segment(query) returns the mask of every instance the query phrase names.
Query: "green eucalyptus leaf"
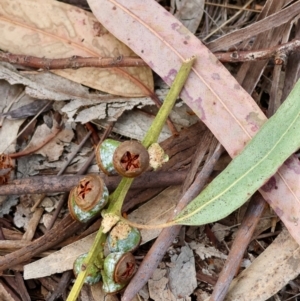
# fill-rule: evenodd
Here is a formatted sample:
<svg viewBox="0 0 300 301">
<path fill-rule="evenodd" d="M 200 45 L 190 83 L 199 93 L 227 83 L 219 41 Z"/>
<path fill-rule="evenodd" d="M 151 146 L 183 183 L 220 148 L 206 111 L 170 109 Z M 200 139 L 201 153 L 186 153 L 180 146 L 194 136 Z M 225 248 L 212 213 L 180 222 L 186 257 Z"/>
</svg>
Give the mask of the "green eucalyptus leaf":
<svg viewBox="0 0 300 301">
<path fill-rule="evenodd" d="M 286 159 L 300 147 L 300 82 L 299 80 L 286 100 L 280 107 L 274 116 L 269 119 L 255 136 L 246 146 L 242 152 L 235 158 L 221 174 L 217 177 L 182 211 L 173 220 L 174 224 L 197 225 L 206 224 L 218 220 L 227 216 L 247 201 L 251 195 L 270 179 L 276 172 Z"/>
</svg>

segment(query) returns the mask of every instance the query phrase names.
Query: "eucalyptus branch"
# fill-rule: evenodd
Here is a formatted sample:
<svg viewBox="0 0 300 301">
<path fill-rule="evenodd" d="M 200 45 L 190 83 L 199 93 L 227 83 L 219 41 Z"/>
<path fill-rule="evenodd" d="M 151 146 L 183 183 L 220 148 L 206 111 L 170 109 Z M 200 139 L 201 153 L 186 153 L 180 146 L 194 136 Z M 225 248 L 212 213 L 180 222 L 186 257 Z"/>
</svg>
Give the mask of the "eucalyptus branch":
<svg viewBox="0 0 300 301">
<path fill-rule="evenodd" d="M 193 57 L 185 61 L 184 61 L 177 75 L 165 100 L 153 122 L 146 135 L 142 143 L 147 148 L 157 141 L 160 133 L 174 105 L 176 100 L 186 81 L 196 57 Z M 83 285 L 87 272 L 89 266 L 95 264 L 96 264 L 100 269 L 104 259 L 103 252 L 103 245 L 106 239 L 106 235 L 103 231 L 103 226 L 101 226 L 94 241 L 93 245 L 86 259 L 84 260 L 83 265 L 86 268 L 80 272 L 68 297 L 67 301 L 74 301 L 76 300 Z M 134 179 L 123 178 L 121 182 L 113 194 L 110 195 L 110 204 L 107 210 L 102 214 L 106 215 L 108 214 L 117 216 L 120 220 L 121 216 L 121 209 L 126 195 Z"/>
</svg>

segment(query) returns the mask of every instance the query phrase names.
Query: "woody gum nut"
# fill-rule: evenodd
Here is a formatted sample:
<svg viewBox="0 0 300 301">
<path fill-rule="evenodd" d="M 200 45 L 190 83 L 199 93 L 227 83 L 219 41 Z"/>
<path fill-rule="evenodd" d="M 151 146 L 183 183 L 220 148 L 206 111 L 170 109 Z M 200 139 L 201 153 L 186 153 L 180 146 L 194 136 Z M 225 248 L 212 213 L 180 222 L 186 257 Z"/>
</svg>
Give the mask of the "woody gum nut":
<svg viewBox="0 0 300 301">
<path fill-rule="evenodd" d="M 149 155 L 147 149 L 140 143 L 136 141 L 125 141 L 117 147 L 114 153 L 113 158 L 113 164 L 116 171 L 121 175 L 125 177 L 131 178 L 135 177 L 139 175 L 149 168 Z"/>
<path fill-rule="evenodd" d="M 102 271 L 103 291 L 107 294 L 115 294 L 121 291 L 126 285 L 127 284 L 121 284 L 115 283 L 113 279 L 109 277 L 103 272 Z"/>
<path fill-rule="evenodd" d="M 127 284 L 133 276 L 136 270 L 135 259 L 135 257 L 129 252 L 125 253 L 119 252 L 115 252 L 117 253 L 111 253 L 105 258 L 104 263 L 104 271 L 106 275 L 116 283 L 119 284 Z"/>
<path fill-rule="evenodd" d="M 100 176 L 95 174 L 91 174 L 83 178 L 76 187 L 72 189 L 69 195 L 68 204 L 69 210 L 71 215 L 74 219 L 84 223 L 88 221 L 100 213 L 101 211 L 106 205 L 108 201 L 109 193 L 107 188 L 103 180 Z"/>
<path fill-rule="evenodd" d="M 116 149 L 121 143 L 121 142 L 111 139 L 105 139 L 103 142 L 98 144 L 96 149 L 95 152 L 97 164 L 100 170 L 101 169 L 105 174 L 109 175 L 113 175 L 117 174 L 117 173 L 113 165 L 113 156 L 114 152 Z"/>
<path fill-rule="evenodd" d="M 107 245 L 110 252 L 133 252 L 140 244 L 141 240 L 141 236 L 140 231 L 136 228 L 130 226 L 121 220 L 110 232 L 107 238 Z"/>
<path fill-rule="evenodd" d="M 92 285 L 100 281 L 101 279 L 101 275 L 100 271 L 96 266 L 92 265 L 88 268 L 87 275 L 84 281 L 84 283 L 89 284 L 87 285 Z M 84 267 L 82 265 L 83 262 L 86 257 L 87 257 L 88 253 L 87 253 L 80 255 L 75 261 L 73 265 L 73 269 L 75 276 L 76 277 L 77 277 Z"/>
</svg>

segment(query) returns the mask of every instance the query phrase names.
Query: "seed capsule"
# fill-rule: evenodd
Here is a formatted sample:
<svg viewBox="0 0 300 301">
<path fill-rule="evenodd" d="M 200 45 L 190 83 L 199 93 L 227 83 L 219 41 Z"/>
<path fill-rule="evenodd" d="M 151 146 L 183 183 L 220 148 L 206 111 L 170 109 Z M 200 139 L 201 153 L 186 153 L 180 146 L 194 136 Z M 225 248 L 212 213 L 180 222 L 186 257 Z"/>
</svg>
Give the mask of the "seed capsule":
<svg viewBox="0 0 300 301">
<path fill-rule="evenodd" d="M 89 284 L 87 285 L 92 285 L 100 281 L 101 279 L 101 275 L 100 271 L 96 266 L 92 265 L 93 266 L 90 266 L 88 272 L 87 270 L 87 275 L 84 281 L 84 283 Z M 87 253 L 80 255 L 75 261 L 73 265 L 73 270 L 76 277 L 77 277 L 80 272 L 84 269 L 84 266 L 82 265 L 85 258 L 87 257 L 88 253 Z"/>
<path fill-rule="evenodd" d="M 133 276 L 136 270 L 135 259 L 131 252 L 130 254 L 130 252 L 125 253 L 118 252 L 114 253 L 110 253 L 105 259 L 104 262 L 104 269 L 105 275 L 114 281 L 115 283 L 120 284 L 127 284 Z"/>
<path fill-rule="evenodd" d="M 97 164 L 100 170 L 101 169 L 105 174 L 110 175 L 116 175 L 117 173 L 113 165 L 113 156 L 114 152 L 116 149 L 121 143 L 121 142 L 111 139 L 105 139 L 103 142 L 98 144 L 96 149 L 95 151 Z"/>
<path fill-rule="evenodd" d="M 124 222 L 121 221 L 117 223 L 117 224 L 110 232 L 107 238 L 107 245 L 110 252 L 133 252 L 139 245 L 141 241 L 141 236 L 140 231 L 136 228 L 130 226 Z"/>
<path fill-rule="evenodd" d="M 100 213 L 101 211 L 107 204 L 109 195 L 108 190 L 102 178 L 98 175 L 94 174 L 90 174 L 83 178 L 76 187 L 72 189 L 69 195 L 68 204 L 69 210 L 71 215 L 74 219 L 84 223 L 88 221 Z"/>
<path fill-rule="evenodd" d="M 124 288 L 125 288 L 126 284 L 119 284 L 114 282 L 114 280 L 109 277 L 102 272 L 103 290 L 106 294 L 115 294 L 119 292 Z"/>
<path fill-rule="evenodd" d="M 147 149 L 140 143 L 136 141 L 125 141 L 118 146 L 115 151 L 113 157 L 113 164 L 116 171 L 121 175 L 125 177 L 131 178 L 136 177 L 145 171 L 149 166 L 149 155 Z"/>
</svg>

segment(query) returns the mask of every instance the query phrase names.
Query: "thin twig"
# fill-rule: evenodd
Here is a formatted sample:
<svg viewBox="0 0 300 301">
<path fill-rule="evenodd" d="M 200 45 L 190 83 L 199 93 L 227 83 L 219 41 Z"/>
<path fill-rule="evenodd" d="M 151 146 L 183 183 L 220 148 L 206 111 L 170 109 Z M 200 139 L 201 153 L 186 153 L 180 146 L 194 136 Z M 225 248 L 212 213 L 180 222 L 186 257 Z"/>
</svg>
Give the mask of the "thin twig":
<svg viewBox="0 0 300 301">
<path fill-rule="evenodd" d="M 82 228 L 82 224 L 76 221 L 68 214 L 65 218 L 56 225 L 51 230 L 41 237 L 30 243 L 26 246 L 16 251 L 1 257 L 0 258 L 0 272 L 9 268 L 10 269 L 19 264 L 25 262 L 29 260 L 38 254 L 50 248 L 59 243 L 65 239 L 69 237 L 77 231 Z"/>
<path fill-rule="evenodd" d="M 284 63 L 285 59 L 290 52 L 297 51 L 300 47 L 300 40 L 293 40 L 293 41 L 266 49 L 257 50 L 243 51 L 223 52 L 213 53 L 221 62 L 240 62 L 255 61 L 262 60 L 273 59 L 276 65 L 280 65 Z"/>
<path fill-rule="evenodd" d="M 100 68 L 119 67 L 134 67 L 147 66 L 147 64 L 141 59 L 137 57 L 125 57 L 121 56 L 117 57 L 86 57 L 74 56 L 67 58 L 50 59 L 43 57 L 38 57 L 12 53 L 0 52 L 0 61 L 2 61 L 23 66 L 46 70 L 67 69 L 76 69 L 86 67 L 96 67 Z"/>
<path fill-rule="evenodd" d="M 220 274 L 209 301 L 222 301 L 225 297 L 231 282 L 236 273 L 242 259 L 245 251 L 248 245 L 251 240 L 252 236 L 257 224 L 258 223 L 266 205 L 266 203 L 261 195 L 257 193 L 251 200 L 249 204 L 243 220 L 241 225 L 239 229 L 236 234 L 236 236 L 224 266 Z"/>
<path fill-rule="evenodd" d="M 13 195 L 38 194 L 64 192 L 69 192 L 83 177 L 83 175 L 66 175 L 64 176 L 37 176 L 13 180 L 5 185 L 2 185 L 0 191 L 0 195 Z M 151 171 L 143 173 L 140 177 L 136 178 L 131 188 L 136 190 L 165 187 L 169 186 L 182 184 L 186 176 L 186 171 L 179 171 L 171 170 L 169 171 L 161 171 L 151 172 Z M 121 176 L 107 176 L 103 174 L 100 174 L 104 181 L 109 191 L 112 192 L 117 186 L 121 180 Z"/>
<path fill-rule="evenodd" d="M 231 5 L 226 3 L 227 4 L 221 4 L 209 2 L 205 2 L 206 5 L 213 6 L 221 7 L 227 9 L 232 9 L 245 11 L 250 12 L 260 13 L 261 11 L 262 10 L 253 9 L 245 7 L 240 7 L 235 5 Z"/>
<path fill-rule="evenodd" d="M 243 11 L 242 9 L 241 10 L 237 12 L 230 18 L 225 22 L 220 25 L 222 26 L 220 26 L 208 34 L 203 40 L 204 41 L 206 40 L 218 31 L 224 27 L 229 23 L 231 22 L 240 15 Z M 254 0 L 249 0 L 242 8 L 247 8 L 253 1 Z"/>
</svg>

